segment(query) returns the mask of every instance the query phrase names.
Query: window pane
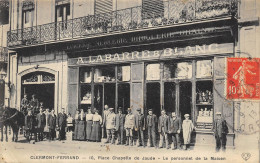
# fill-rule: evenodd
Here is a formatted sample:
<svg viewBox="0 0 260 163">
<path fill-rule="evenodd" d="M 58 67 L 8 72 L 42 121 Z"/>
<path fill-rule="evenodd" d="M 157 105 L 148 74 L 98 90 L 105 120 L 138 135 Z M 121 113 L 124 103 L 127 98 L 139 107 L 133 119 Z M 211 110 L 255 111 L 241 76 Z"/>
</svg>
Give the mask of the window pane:
<svg viewBox="0 0 260 163">
<path fill-rule="evenodd" d="M 94 81 L 97 82 L 114 82 L 115 80 L 115 67 L 113 66 L 104 66 L 106 67 L 97 68 L 95 69 L 94 76 Z"/>
<path fill-rule="evenodd" d="M 160 64 L 148 64 L 146 67 L 146 73 L 147 71 L 146 75 L 146 79 L 149 80 L 160 80 Z"/>
<path fill-rule="evenodd" d="M 192 76 L 192 63 L 190 62 L 185 62 L 177 63 L 169 62 L 164 64 L 164 79 L 168 80 L 171 79 L 177 78 L 182 79 L 191 78 Z"/>
<path fill-rule="evenodd" d="M 92 99 L 91 94 L 91 86 L 89 85 L 82 85 L 81 88 L 81 104 L 87 104 L 91 105 L 91 97 Z"/>
<path fill-rule="evenodd" d="M 118 66 L 118 71 L 117 78 L 118 76 L 118 81 L 130 81 L 130 76 L 131 70 L 130 72 L 131 67 L 129 66 Z"/>
<path fill-rule="evenodd" d="M 90 68 L 81 68 L 80 71 L 80 82 L 83 83 L 90 83 L 91 81 L 92 73 Z"/>
<path fill-rule="evenodd" d="M 212 61 L 210 60 L 204 60 L 200 61 L 197 61 L 196 64 L 196 77 L 199 78 L 212 77 Z"/>
</svg>

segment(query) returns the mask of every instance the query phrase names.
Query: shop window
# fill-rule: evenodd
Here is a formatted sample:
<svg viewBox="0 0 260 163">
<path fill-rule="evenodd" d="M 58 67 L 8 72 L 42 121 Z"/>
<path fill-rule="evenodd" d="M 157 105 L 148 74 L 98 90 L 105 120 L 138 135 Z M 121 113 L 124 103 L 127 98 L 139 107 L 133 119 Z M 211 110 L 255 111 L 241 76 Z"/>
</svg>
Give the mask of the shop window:
<svg viewBox="0 0 260 163">
<path fill-rule="evenodd" d="M 81 88 L 81 104 L 84 105 L 88 105 L 90 107 L 92 102 L 91 87 L 91 85 L 82 85 Z M 84 108 L 86 108 L 85 106 Z"/>
<path fill-rule="evenodd" d="M 115 66 L 103 66 L 105 67 L 97 68 L 95 69 L 94 74 L 94 82 L 115 82 Z"/>
<path fill-rule="evenodd" d="M 130 76 L 131 72 L 131 67 L 129 66 L 118 66 L 117 75 L 118 82 L 119 81 L 130 81 L 130 80 L 131 74 Z"/>
<path fill-rule="evenodd" d="M 91 68 L 87 68 L 89 67 L 85 68 L 81 68 L 80 71 L 80 82 L 83 83 L 91 83 L 92 79 L 92 73 Z"/>
<path fill-rule="evenodd" d="M 190 62 L 179 62 L 181 63 L 168 62 L 167 64 L 167 61 L 164 65 L 164 79 L 169 80 L 178 78 L 179 79 L 188 79 L 192 78 L 192 63 Z"/>
<path fill-rule="evenodd" d="M 159 63 L 157 64 L 147 64 L 146 69 L 146 80 L 160 80 L 160 65 Z"/>
<path fill-rule="evenodd" d="M 103 86 L 101 85 L 94 85 L 94 108 L 98 109 L 100 113 L 101 114 L 102 114 L 103 104 Z"/>
<path fill-rule="evenodd" d="M 196 108 L 195 112 L 196 122 L 196 128 L 201 129 L 212 129 L 213 117 L 214 113 L 213 106 L 213 85 L 212 81 L 197 81 L 196 84 Z"/>
<path fill-rule="evenodd" d="M 165 83 L 164 84 L 164 109 L 165 109 L 167 113 L 176 112 L 176 87 L 175 83 L 171 82 L 167 82 Z"/>
<path fill-rule="evenodd" d="M 196 77 L 199 78 L 207 78 L 212 77 L 213 74 L 211 73 L 213 72 L 212 69 L 213 65 L 211 60 L 200 60 L 202 61 L 197 61 L 196 64 Z"/>
</svg>

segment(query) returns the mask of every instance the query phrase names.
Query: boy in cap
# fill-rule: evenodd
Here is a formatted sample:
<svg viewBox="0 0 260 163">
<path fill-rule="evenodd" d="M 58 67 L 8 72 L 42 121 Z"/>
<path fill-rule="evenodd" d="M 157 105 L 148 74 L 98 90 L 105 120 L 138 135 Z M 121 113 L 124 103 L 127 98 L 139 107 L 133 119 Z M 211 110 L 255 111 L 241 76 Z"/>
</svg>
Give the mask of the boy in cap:
<svg viewBox="0 0 260 163">
<path fill-rule="evenodd" d="M 127 138 L 126 142 L 126 146 L 130 145 L 129 144 L 129 140 L 131 144 L 132 147 L 133 143 L 133 136 L 134 120 L 135 120 L 134 116 L 131 111 L 131 108 L 128 108 L 128 113 L 125 118 L 125 122 L 124 127 L 126 131 L 126 138 Z"/>
<path fill-rule="evenodd" d="M 122 114 L 122 109 L 123 108 L 119 107 L 118 112 L 118 114 L 116 114 L 116 129 L 118 137 L 118 141 L 117 145 L 123 144 L 124 127 L 125 118 L 125 114 Z"/>
<path fill-rule="evenodd" d="M 154 147 L 153 146 L 156 148 L 157 147 L 156 140 L 156 130 L 157 118 L 155 114 L 153 114 L 153 110 L 151 109 L 149 109 L 148 112 L 147 119 L 146 117 L 148 129 L 148 138 L 150 143 L 150 147 Z"/>
<path fill-rule="evenodd" d="M 225 120 L 222 118 L 221 113 L 222 112 L 216 112 L 216 119 L 213 124 L 213 128 L 214 134 L 216 141 L 216 151 L 217 153 L 220 149 L 222 145 L 222 151 L 224 151 L 225 153 L 226 147 L 226 136 L 228 132 L 228 128 Z"/>
<path fill-rule="evenodd" d="M 109 108 L 109 112 L 106 119 L 106 123 L 107 137 L 107 141 L 104 143 L 109 143 L 110 141 L 113 145 L 115 142 L 115 137 L 116 121 L 116 114 L 114 112 L 114 108 Z M 111 140 L 112 137 L 112 142 Z"/>
<path fill-rule="evenodd" d="M 137 131 L 138 137 L 139 142 L 138 147 L 141 146 L 145 147 L 144 140 L 144 135 L 143 131 L 145 130 L 145 120 L 144 116 L 141 112 L 141 110 L 139 107 L 137 110 L 138 113 L 135 116 L 135 122 L 134 120 L 135 124 L 134 122 L 135 131 Z"/>
</svg>

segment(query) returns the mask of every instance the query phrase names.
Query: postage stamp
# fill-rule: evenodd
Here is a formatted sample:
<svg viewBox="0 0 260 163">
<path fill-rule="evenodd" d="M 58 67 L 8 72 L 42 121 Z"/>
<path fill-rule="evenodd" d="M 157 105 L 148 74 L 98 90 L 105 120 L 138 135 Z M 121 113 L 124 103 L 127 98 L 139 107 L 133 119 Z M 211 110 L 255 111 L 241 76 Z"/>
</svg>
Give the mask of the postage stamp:
<svg viewBox="0 0 260 163">
<path fill-rule="evenodd" d="M 260 98 L 259 92 L 260 90 L 260 78 L 259 74 L 260 68 L 260 58 L 256 58 L 252 59 L 248 58 L 228 58 L 227 61 L 227 91 L 226 90 L 227 96 L 226 94 L 227 99 L 246 99 L 259 100 Z"/>
</svg>

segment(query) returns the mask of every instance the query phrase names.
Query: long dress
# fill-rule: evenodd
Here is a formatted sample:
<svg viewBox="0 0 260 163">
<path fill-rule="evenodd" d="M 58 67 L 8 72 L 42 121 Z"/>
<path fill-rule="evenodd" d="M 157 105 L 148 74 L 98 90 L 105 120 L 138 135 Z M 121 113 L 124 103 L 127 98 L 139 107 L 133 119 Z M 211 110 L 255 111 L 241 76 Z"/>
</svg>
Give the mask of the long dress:
<svg viewBox="0 0 260 163">
<path fill-rule="evenodd" d="M 96 114 L 94 114 L 93 117 L 93 125 L 91 135 L 91 140 L 93 141 L 97 141 L 98 143 L 101 139 L 101 131 L 102 117 L 100 115 Z"/>
<path fill-rule="evenodd" d="M 78 123 L 78 127 L 77 138 L 79 140 L 85 140 L 86 136 L 85 129 L 85 114 L 81 114 L 79 115 L 80 119 Z"/>
<path fill-rule="evenodd" d="M 90 140 L 91 138 L 91 133 L 93 121 L 93 114 L 86 114 L 86 140 Z"/>
<path fill-rule="evenodd" d="M 73 139 L 76 140 L 78 139 L 78 126 L 79 120 L 79 116 L 77 113 L 75 116 L 75 123 L 74 134 Z"/>
<path fill-rule="evenodd" d="M 183 136 L 184 144 L 189 144 L 191 139 L 191 134 L 194 128 L 194 126 L 191 120 L 183 120 L 183 125 L 182 123 L 183 131 Z"/>
</svg>

